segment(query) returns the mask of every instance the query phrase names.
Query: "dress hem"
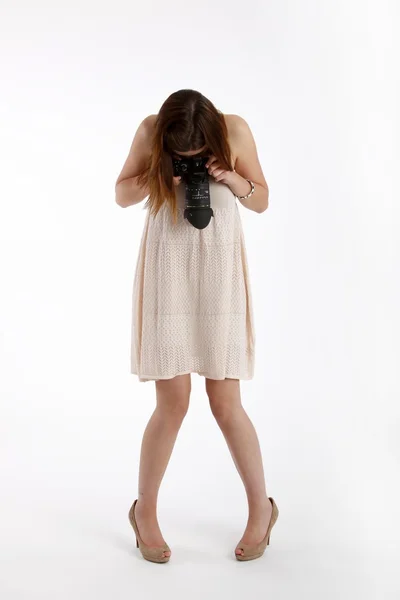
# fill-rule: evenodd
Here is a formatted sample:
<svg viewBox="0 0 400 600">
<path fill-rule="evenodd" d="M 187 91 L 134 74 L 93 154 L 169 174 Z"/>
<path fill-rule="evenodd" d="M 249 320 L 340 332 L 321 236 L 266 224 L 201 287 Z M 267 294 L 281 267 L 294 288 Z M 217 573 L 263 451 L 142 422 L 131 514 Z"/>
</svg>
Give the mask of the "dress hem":
<svg viewBox="0 0 400 600">
<path fill-rule="evenodd" d="M 254 378 L 254 375 L 245 376 L 241 376 L 229 374 L 224 377 L 213 377 L 208 373 L 191 370 L 186 371 L 178 372 L 173 375 L 163 376 L 139 376 L 138 372 L 131 371 L 131 374 L 137 376 L 140 382 L 153 381 L 162 380 L 166 380 L 171 379 L 177 376 L 182 375 L 193 373 L 211 379 L 217 380 L 232 379 L 236 379 L 248 381 Z"/>
</svg>

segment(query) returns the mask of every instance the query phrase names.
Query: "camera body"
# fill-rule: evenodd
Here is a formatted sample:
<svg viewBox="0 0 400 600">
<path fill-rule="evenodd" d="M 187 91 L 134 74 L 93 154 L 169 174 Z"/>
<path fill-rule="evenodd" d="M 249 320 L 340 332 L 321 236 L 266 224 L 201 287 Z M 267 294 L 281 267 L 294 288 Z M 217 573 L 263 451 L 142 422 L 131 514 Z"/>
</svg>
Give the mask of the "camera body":
<svg viewBox="0 0 400 600">
<path fill-rule="evenodd" d="M 185 184 L 185 205 L 184 216 L 192 225 L 198 229 L 202 229 L 206 227 L 214 214 L 210 204 L 210 197 L 209 174 L 205 166 L 209 157 L 199 156 L 191 156 L 180 159 L 172 158 L 174 176 L 181 176 L 182 180 Z"/>
</svg>

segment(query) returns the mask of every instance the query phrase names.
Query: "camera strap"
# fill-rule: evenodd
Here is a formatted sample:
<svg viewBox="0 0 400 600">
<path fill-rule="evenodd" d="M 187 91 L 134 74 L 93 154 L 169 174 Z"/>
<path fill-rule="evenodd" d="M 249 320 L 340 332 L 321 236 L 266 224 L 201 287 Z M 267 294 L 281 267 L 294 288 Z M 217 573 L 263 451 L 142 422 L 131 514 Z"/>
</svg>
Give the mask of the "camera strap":
<svg viewBox="0 0 400 600">
<path fill-rule="evenodd" d="M 203 229 L 208 226 L 211 219 L 214 215 L 212 208 L 209 206 L 186 206 L 184 212 L 184 216 L 195 228 L 199 229 Z"/>
</svg>

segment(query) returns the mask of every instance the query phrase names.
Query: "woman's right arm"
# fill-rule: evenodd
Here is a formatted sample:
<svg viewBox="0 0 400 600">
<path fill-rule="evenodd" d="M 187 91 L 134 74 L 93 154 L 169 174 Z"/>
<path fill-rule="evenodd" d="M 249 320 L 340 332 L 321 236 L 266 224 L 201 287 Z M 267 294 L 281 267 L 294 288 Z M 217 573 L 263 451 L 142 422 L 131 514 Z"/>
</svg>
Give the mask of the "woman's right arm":
<svg viewBox="0 0 400 600">
<path fill-rule="evenodd" d="M 148 115 L 140 124 L 134 136 L 129 152 L 122 169 L 116 181 L 115 188 L 115 200 L 118 205 L 124 208 L 141 202 L 149 193 L 148 189 L 139 187 L 137 183 L 137 176 L 147 165 L 151 152 L 150 142 L 154 124 L 154 119 L 155 115 Z"/>
</svg>

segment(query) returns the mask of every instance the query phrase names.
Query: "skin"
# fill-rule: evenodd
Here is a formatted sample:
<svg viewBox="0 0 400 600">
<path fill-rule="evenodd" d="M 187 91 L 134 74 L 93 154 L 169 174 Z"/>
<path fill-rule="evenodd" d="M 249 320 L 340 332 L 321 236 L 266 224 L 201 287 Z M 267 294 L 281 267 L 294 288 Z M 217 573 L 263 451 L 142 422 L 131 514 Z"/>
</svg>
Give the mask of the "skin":
<svg viewBox="0 0 400 600">
<path fill-rule="evenodd" d="M 244 207 L 261 214 L 268 208 L 269 194 L 269 189 L 262 170 L 254 138 L 250 128 L 246 121 L 238 115 L 224 115 L 228 131 L 228 140 L 232 153 L 234 170 L 230 171 L 222 170 L 215 156 L 211 157 L 209 172 L 216 181 L 227 184 L 236 196 L 243 196 L 249 194 L 250 186 L 246 179 L 252 180 L 255 185 L 255 191 L 249 199 L 239 200 Z M 151 153 L 151 139 L 157 115 L 150 115 L 141 122 L 136 132 L 127 157 L 115 185 L 116 203 L 123 208 L 139 203 L 148 195 L 147 191 L 142 189 L 135 185 L 135 178 L 144 167 Z M 202 149 L 196 149 L 179 155 L 188 156 L 199 153 Z M 179 183 L 175 177 L 175 184 Z"/>
<path fill-rule="evenodd" d="M 260 542 L 265 536 L 272 513 L 272 507 L 266 491 L 262 458 L 259 441 L 254 427 L 241 402 L 240 379 L 213 380 L 205 377 L 205 388 L 211 411 L 226 441 L 235 466 L 244 485 L 248 503 L 248 517 L 245 530 L 235 549 L 236 554 L 244 554 L 240 548 L 241 543 L 252 545 Z M 155 381 L 156 397 L 156 406 L 144 432 L 141 448 L 139 471 L 139 491 L 135 514 L 139 530 L 145 544 L 157 547 L 165 543 L 157 518 L 157 503 L 159 489 L 173 450 L 181 425 L 189 407 L 191 388 L 191 374 L 185 374 L 166 380 Z M 259 213 L 264 212 L 268 206 L 269 191 L 258 158 L 254 139 L 247 123 L 237 115 L 225 115 L 234 164 L 234 171 L 223 171 L 215 157 L 211 156 L 208 165 L 209 172 L 216 180 L 229 186 L 235 195 L 246 195 L 250 187 L 246 179 L 253 180 L 256 192 L 249 198 L 240 202 L 247 208 Z M 135 177 L 141 170 L 150 151 L 150 137 L 156 115 L 150 115 L 141 124 L 136 133 L 128 156 L 116 183 L 116 203 L 123 207 L 139 203 L 147 194 L 135 188 Z M 201 152 L 205 147 L 176 155 L 189 156 Z M 177 186 L 181 179 L 174 176 L 174 182 Z M 165 552 L 164 556 L 170 556 L 171 552 Z"/>
<path fill-rule="evenodd" d="M 272 512 L 272 507 L 266 492 L 261 450 L 255 429 L 241 402 L 240 380 L 236 379 L 214 380 L 205 378 L 205 386 L 211 410 L 226 441 L 235 465 L 244 485 L 248 503 L 248 518 L 245 530 L 235 550 L 236 554 L 244 554 L 240 549 L 240 544 L 258 544 L 265 536 Z M 191 377 L 189 373 L 166 380 L 156 381 L 156 407 L 146 427 L 142 441 L 139 470 L 139 498 L 136 508 L 136 518 L 141 536 L 146 544 L 159 547 L 165 543 L 157 518 L 157 503 L 159 488 L 171 456 L 180 427 L 188 410 L 191 390 Z M 171 552 L 165 552 L 164 556 L 170 556 Z"/>
</svg>

